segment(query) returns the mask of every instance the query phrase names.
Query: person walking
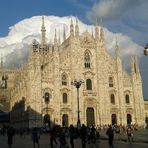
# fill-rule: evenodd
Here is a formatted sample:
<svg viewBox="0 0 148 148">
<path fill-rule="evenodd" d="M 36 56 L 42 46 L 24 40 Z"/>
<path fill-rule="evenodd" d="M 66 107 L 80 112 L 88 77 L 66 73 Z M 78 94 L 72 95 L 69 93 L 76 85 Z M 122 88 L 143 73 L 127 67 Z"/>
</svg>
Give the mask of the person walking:
<svg viewBox="0 0 148 148">
<path fill-rule="evenodd" d="M 57 135 L 56 130 L 56 126 L 54 126 L 50 131 L 50 144 L 51 148 L 53 148 L 53 142 L 57 145 L 58 144 L 56 140 L 56 133 Z"/>
<path fill-rule="evenodd" d="M 9 127 L 7 131 L 8 143 L 8 147 L 11 148 L 13 143 L 13 137 L 15 133 L 14 129 L 12 128 L 14 127 Z"/>
<path fill-rule="evenodd" d="M 127 133 L 128 142 L 133 142 L 133 128 L 130 126 L 128 126 L 126 131 Z"/>
<path fill-rule="evenodd" d="M 59 137 L 60 147 L 58 148 L 66 148 L 67 147 L 67 143 L 65 135 L 65 127 L 62 128 L 62 126 L 60 132 Z"/>
<path fill-rule="evenodd" d="M 81 140 L 82 148 L 86 148 L 86 143 L 87 133 L 87 129 L 85 125 L 86 124 L 82 124 L 81 131 L 80 129 L 80 134 Z"/>
<path fill-rule="evenodd" d="M 112 129 L 112 125 L 109 125 L 109 126 L 106 132 L 106 135 L 108 135 L 108 141 L 110 146 L 113 146 L 114 132 L 113 127 Z"/>
<path fill-rule="evenodd" d="M 32 133 L 33 147 L 35 148 L 35 144 L 39 145 L 38 146 L 38 148 L 40 147 L 39 140 L 40 139 L 40 135 L 37 128 L 35 126 L 32 132 Z"/>
<path fill-rule="evenodd" d="M 74 126 L 71 124 L 69 128 L 69 134 L 70 140 L 71 148 L 74 148 L 74 140 L 76 137 L 76 132 Z"/>
<path fill-rule="evenodd" d="M 94 125 L 92 125 L 91 130 L 91 142 L 94 144 L 96 144 L 96 129 Z"/>
</svg>

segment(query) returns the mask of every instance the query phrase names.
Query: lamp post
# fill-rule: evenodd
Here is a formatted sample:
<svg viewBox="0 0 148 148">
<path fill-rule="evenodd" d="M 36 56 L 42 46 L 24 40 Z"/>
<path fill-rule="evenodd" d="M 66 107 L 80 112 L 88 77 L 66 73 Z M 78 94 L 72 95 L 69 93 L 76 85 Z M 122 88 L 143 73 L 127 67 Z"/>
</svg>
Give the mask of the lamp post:
<svg viewBox="0 0 148 148">
<path fill-rule="evenodd" d="M 49 128 L 50 126 L 50 119 L 48 113 L 48 105 L 50 100 L 50 96 L 48 92 L 46 92 L 44 96 L 45 101 L 44 99 L 46 106 L 46 117 L 45 122 L 48 123 Z"/>
<path fill-rule="evenodd" d="M 144 55 L 147 56 L 148 54 L 148 44 L 146 44 L 144 48 Z"/>
<path fill-rule="evenodd" d="M 71 85 L 75 86 L 77 89 L 77 103 L 78 113 L 77 117 L 78 115 L 77 124 L 78 130 L 80 126 L 81 126 L 80 117 L 79 103 L 79 89 L 82 83 L 83 85 L 84 81 L 82 80 L 75 80 L 71 82 Z"/>
<path fill-rule="evenodd" d="M 43 59 L 43 64 L 42 62 L 40 67 L 41 73 L 41 84 L 40 82 L 41 86 L 41 95 L 44 99 L 44 101 L 42 101 L 42 102 L 41 106 L 42 104 L 41 115 L 41 123 L 43 123 L 45 119 L 45 116 L 43 119 L 42 115 L 43 117 L 43 110 L 44 110 L 43 106 L 43 102 L 45 102 L 46 106 L 46 110 L 47 114 L 45 115 L 48 115 L 48 108 L 49 100 L 50 98 L 49 99 L 50 95 L 49 97 L 49 93 L 46 92 L 44 95 L 42 89 L 43 89 L 43 85 L 42 82 L 43 84 L 42 78 L 43 80 L 43 73 L 44 69 L 48 64 L 50 62 L 44 63 L 44 56 Z"/>
<path fill-rule="evenodd" d="M 48 92 L 46 92 L 44 98 L 45 96 L 44 100 L 45 98 L 45 102 L 47 106 L 46 107 L 46 112 L 48 115 L 48 106 L 50 97 Z"/>
</svg>

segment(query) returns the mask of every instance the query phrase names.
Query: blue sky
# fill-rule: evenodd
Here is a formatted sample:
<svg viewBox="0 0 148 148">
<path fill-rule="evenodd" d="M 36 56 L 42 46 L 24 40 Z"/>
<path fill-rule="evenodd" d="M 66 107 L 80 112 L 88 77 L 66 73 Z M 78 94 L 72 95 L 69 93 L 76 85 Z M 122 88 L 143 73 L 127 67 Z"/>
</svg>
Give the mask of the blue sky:
<svg viewBox="0 0 148 148">
<path fill-rule="evenodd" d="M 66 16 L 71 15 L 78 16 L 81 20 L 86 21 L 85 14 L 88 9 L 92 6 L 93 2 L 90 0 L 82 0 L 81 2 L 74 0 L 1 0 L 0 3 L 0 18 L 1 22 L 0 27 L 0 34 L 1 36 L 5 36 L 8 32 L 8 28 L 16 23 L 21 20 L 27 18 L 38 15 L 47 15 Z"/>
<path fill-rule="evenodd" d="M 147 26 L 148 20 L 147 16 L 148 12 L 147 8 L 148 6 L 148 1 L 146 0 L 1 0 L 0 3 L 0 18 L 1 22 L 0 27 L 0 36 L 6 36 L 9 30 L 8 28 L 23 19 L 38 15 L 46 15 L 67 16 L 71 15 L 76 16 L 78 16 L 80 20 L 88 24 L 91 24 L 95 22 L 95 18 L 103 18 L 103 24 L 110 30 L 114 32 L 120 32 L 133 38 L 133 40 L 144 46 L 146 42 L 146 38 L 148 38 L 148 24 Z M 143 38 L 140 37 L 143 36 Z"/>
<path fill-rule="evenodd" d="M 3 38 L 7 36 L 9 32 L 9 27 L 13 26 L 24 19 L 29 18 L 36 16 L 46 15 L 48 16 L 52 15 L 57 16 L 76 16 L 83 22 L 87 24 L 94 24 L 97 17 L 98 19 L 102 18 L 104 27 L 108 28 L 108 30 L 114 33 L 120 33 L 129 37 L 141 47 L 140 50 L 142 54 L 143 48 L 148 41 L 148 15 L 147 17 L 148 11 L 148 0 L 0 0 L 0 38 Z M 144 95 L 148 100 L 148 90 L 147 92 L 148 84 L 148 58 L 142 55 L 140 59 L 140 68 L 143 81 L 144 91 Z"/>
</svg>

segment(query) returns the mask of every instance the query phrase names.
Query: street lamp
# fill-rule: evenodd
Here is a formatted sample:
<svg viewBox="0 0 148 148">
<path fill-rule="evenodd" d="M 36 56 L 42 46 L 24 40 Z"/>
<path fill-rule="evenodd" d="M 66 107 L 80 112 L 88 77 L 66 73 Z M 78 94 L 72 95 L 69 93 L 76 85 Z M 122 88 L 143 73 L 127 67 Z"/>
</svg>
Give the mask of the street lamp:
<svg viewBox="0 0 148 148">
<path fill-rule="evenodd" d="M 48 92 L 46 92 L 44 97 L 45 101 L 46 106 L 47 104 L 46 108 L 46 112 L 48 115 L 48 106 L 50 97 Z"/>
<path fill-rule="evenodd" d="M 50 97 L 50 96 L 48 92 L 46 92 L 43 96 L 45 104 L 46 104 L 46 110 L 47 114 L 44 116 L 43 120 L 45 123 L 49 123 L 47 124 L 49 125 L 50 119 L 48 113 L 48 106 L 50 99 L 49 101 Z M 43 73 L 44 69 L 48 64 L 49 62 L 44 63 L 44 62 L 43 60 L 43 64 L 42 62 L 40 69 L 41 69 L 41 84 L 40 82 L 41 86 L 41 94 L 42 96 L 42 92 L 43 84 L 42 86 L 43 80 L 42 82 L 43 77 Z M 43 100 L 42 103 L 42 114 L 41 117 L 43 114 Z M 44 60 L 44 56 L 43 59 Z M 48 120 L 49 122 L 47 122 Z M 41 118 L 42 120 L 42 117 Z"/>
<path fill-rule="evenodd" d="M 80 120 L 80 116 L 79 103 L 79 89 L 82 83 L 83 85 L 84 81 L 82 80 L 75 80 L 71 82 L 71 85 L 75 86 L 77 89 L 77 101 L 78 115 L 77 124 L 78 130 L 80 128 L 81 124 Z"/>
<path fill-rule="evenodd" d="M 146 44 L 144 48 L 144 55 L 147 56 L 148 54 L 148 44 Z"/>
<path fill-rule="evenodd" d="M 45 119 L 45 123 L 48 123 L 49 128 L 50 126 L 50 118 L 48 114 L 48 106 L 50 99 L 50 95 L 47 91 L 44 96 L 44 100 L 46 105 L 46 112 Z"/>
</svg>

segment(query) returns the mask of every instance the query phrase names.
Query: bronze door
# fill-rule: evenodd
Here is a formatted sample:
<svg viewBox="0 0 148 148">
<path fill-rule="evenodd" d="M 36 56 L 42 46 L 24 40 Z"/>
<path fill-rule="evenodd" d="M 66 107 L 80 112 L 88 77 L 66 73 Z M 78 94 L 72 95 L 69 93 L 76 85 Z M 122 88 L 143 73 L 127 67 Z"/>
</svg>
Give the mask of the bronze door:
<svg viewBox="0 0 148 148">
<path fill-rule="evenodd" d="M 112 114 L 111 119 L 112 117 L 111 121 L 112 119 L 112 125 L 117 124 L 117 118 L 116 114 Z"/>
<path fill-rule="evenodd" d="M 63 114 L 62 119 L 62 126 L 64 126 L 68 127 L 69 123 L 68 122 L 68 115 L 67 114 Z"/>
<path fill-rule="evenodd" d="M 87 108 L 86 112 L 87 122 L 87 126 L 90 126 L 95 124 L 95 122 L 94 109 L 92 108 Z"/>
</svg>

